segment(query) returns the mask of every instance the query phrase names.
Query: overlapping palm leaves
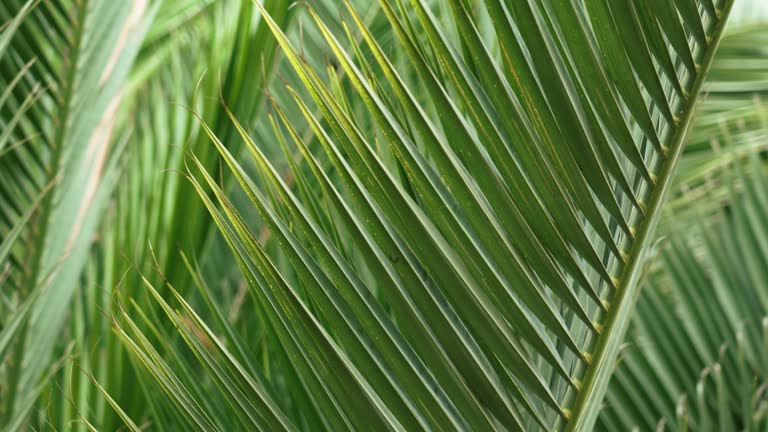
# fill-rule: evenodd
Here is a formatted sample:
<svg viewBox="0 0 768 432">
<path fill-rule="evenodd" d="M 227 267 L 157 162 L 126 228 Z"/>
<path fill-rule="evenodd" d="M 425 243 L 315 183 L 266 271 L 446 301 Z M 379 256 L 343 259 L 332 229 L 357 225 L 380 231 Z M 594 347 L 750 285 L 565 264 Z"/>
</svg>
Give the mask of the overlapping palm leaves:
<svg viewBox="0 0 768 432">
<path fill-rule="evenodd" d="M 189 0 L 185 2 L 166 2 L 159 8 L 156 21 L 137 60 L 137 69 L 127 87 L 132 90 L 125 105 L 133 121 L 122 124 L 127 133 L 132 131 L 122 181 L 115 193 L 115 204 L 102 231 L 102 240 L 94 253 L 92 271 L 83 290 L 84 298 L 80 315 L 91 317 L 73 330 L 78 336 L 75 374 L 87 383 L 91 378 L 99 383 L 100 390 L 88 385 L 68 386 L 71 373 L 60 374 L 60 383 L 66 394 L 84 417 L 98 428 L 113 429 L 118 427 L 118 413 L 133 418 L 138 425 L 150 420 L 157 428 L 169 430 L 190 427 L 181 421 L 173 406 L 163 406 L 154 399 L 159 389 L 147 385 L 134 392 L 143 375 L 135 369 L 116 335 L 110 332 L 110 319 L 121 314 L 115 299 L 123 299 L 134 320 L 133 307 L 151 320 L 137 320 L 138 328 L 151 333 L 153 343 L 171 342 L 157 351 L 164 355 L 175 350 L 175 330 L 159 324 L 156 315 L 162 311 L 147 294 L 141 276 L 156 284 L 166 278 L 179 284 L 186 295 L 192 282 L 178 252 L 183 249 L 205 258 L 200 265 L 214 270 L 216 287 L 230 279 L 230 268 L 237 272 L 237 267 L 227 255 L 219 256 L 226 245 L 218 245 L 206 210 L 201 201 L 194 199 L 194 188 L 177 172 L 184 169 L 184 155 L 191 151 L 210 169 L 217 167 L 219 155 L 183 102 L 191 94 L 191 104 L 205 121 L 223 135 L 238 133 L 216 100 L 222 95 L 228 99 L 242 101 L 232 107 L 241 117 L 258 119 L 264 105 L 263 95 L 275 68 L 284 68 L 282 60 L 274 60 L 275 42 L 251 0 L 234 3 Z M 264 7 L 286 27 L 293 19 L 289 1 L 264 2 Z M 233 297 L 242 299 L 242 291 L 224 288 L 213 296 L 216 302 L 227 303 Z M 301 33 L 303 43 L 309 47 L 313 40 L 310 33 L 291 26 L 293 33 Z M 187 351 L 174 354 L 185 368 L 192 355 Z M 188 56 L 185 52 L 196 47 L 205 47 L 206 55 Z M 204 387 L 199 394 L 211 393 L 210 383 L 204 380 L 193 383 Z M 316 6 L 327 15 L 333 16 L 331 3 Z M 248 341 L 257 339 L 260 331 L 252 330 L 244 339 Z M 242 144 L 233 141 L 228 148 L 236 154 Z M 94 360 L 96 351 L 110 359 L 104 362 Z M 108 404 L 120 405 L 120 413 L 112 412 Z M 249 123 L 260 132 L 265 125 Z M 185 19 L 182 24 L 175 18 L 180 13 Z M 161 294 L 171 295 L 160 285 Z M 85 374 L 78 374 L 77 368 L 85 369 Z M 241 324 L 254 324 L 246 318 Z M 108 401 L 98 394 L 109 394 Z"/>
<path fill-rule="evenodd" d="M 0 6 L 0 21 L 9 22 L 3 34 L 2 67 L 3 76 L 2 133 L 0 196 L 3 211 L 0 234 L 5 249 L 3 283 L 3 331 L 14 332 L 9 353 L 3 352 L 1 427 L 17 431 L 35 402 L 68 310 L 68 304 L 76 289 L 104 205 L 114 183 L 113 160 L 109 157 L 110 133 L 119 99 L 119 89 L 129 69 L 147 22 L 147 2 L 71 1 L 7 1 Z M 26 319 L 17 321 L 21 313 L 26 313 Z"/>
<path fill-rule="evenodd" d="M 63 372 L 57 375 L 51 389 L 52 407 L 46 407 L 45 420 L 57 424 L 73 424 L 79 429 L 117 430 L 122 422 L 117 413 L 108 407 L 110 403 L 120 404 L 122 414 L 133 416 L 140 425 L 150 418 L 159 425 L 164 414 L 150 403 L 152 388 L 135 386 L 142 374 L 134 368 L 112 329 L 116 298 L 130 299 L 137 304 L 146 304 L 138 272 L 153 269 L 153 259 L 164 262 L 163 271 L 175 280 L 188 276 L 175 270 L 179 248 L 191 248 L 202 255 L 211 229 L 206 225 L 204 208 L 189 198 L 189 185 L 173 171 L 181 168 L 184 151 L 195 151 L 213 168 L 217 155 L 204 159 L 206 142 L 199 140 L 197 123 L 180 104 L 186 95 L 196 91 L 202 100 L 220 93 L 215 79 L 195 89 L 204 70 L 217 71 L 231 83 L 228 95 L 250 95 L 239 112 L 244 116 L 252 116 L 258 105 L 258 94 L 264 87 L 264 81 L 237 78 L 245 68 L 255 68 L 269 74 L 274 53 L 266 27 L 253 26 L 254 6 L 250 1 L 219 3 L 196 0 L 180 2 L 162 2 L 157 5 L 157 20 L 150 28 L 130 79 L 123 88 L 125 94 L 117 130 L 127 140 L 127 150 L 119 156 L 121 181 L 114 193 L 114 199 L 101 230 L 101 238 L 91 255 L 78 300 L 72 305 L 73 317 L 68 334 L 73 343 L 73 360 Z M 272 1 L 264 4 L 275 16 L 287 21 L 288 1 Z M 207 121 L 216 124 L 217 108 L 214 104 L 204 114 Z M 184 55 L 189 49 L 202 49 L 201 56 Z M 226 134 L 228 122 L 217 129 Z M 113 395 L 107 400 L 104 392 Z"/>
<path fill-rule="evenodd" d="M 193 159 L 190 175 L 245 274 L 256 307 L 270 328 L 314 409 L 308 418 L 287 411 L 246 366 L 248 357 L 218 346 L 210 347 L 196 330 L 205 328 L 186 305 L 184 314 L 164 308 L 209 371 L 243 425 L 285 429 L 318 422 L 329 429 L 511 429 L 550 428 L 589 429 L 594 422 L 621 342 L 664 198 L 731 2 L 662 2 L 662 9 L 636 2 L 620 7 L 608 2 L 485 2 L 473 9 L 456 0 L 440 15 L 423 2 L 380 4 L 409 67 L 419 73 L 402 75 L 351 7 L 346 35 L 328 30 L 319 18 L 315 21 L 349 80 L 346 86 L 333 74 L 323 77 L 303 60 L 300 50 L 266 17 L 308 95 L 295 100 L 323 149 L 311 152 L 279 104 L 274 107 L 276 130 L 287 148 L 299 149 L 312 175 L 295 178 L 316 195 L 294 195 L 259 147 L 239 128 L 259 168 L 258 180 L 252 179 L 212 129 L 205 128 L 282 250 L 277 257 L 262 246 L 204 166 Z M 134 326 L 127 326 L 121 335 L 166 390 L 191 426 L 224 428 L 215 412 L 190 394 Z M 365 40 L 347 51 L 337 38 L 358 34 Z M 364 102 L 365 112 L 350 110 L 349 98 Z M 333 179 L 317 158 L 320 154 L 333 165 Z"/>
<path fill-rule="evenodd" d="M 157 429 L 260 430 L 455 429 L 589 429 L 597 415 L 654 239 L 653 231 L 732 1 L 632 2 L 546 0 L 506 1 L 382 2 L 368 10 L 363 2 L 337 15 L 332 0 L 312 4 L 318 16 L 280 1 L 222 7 L 209 1 L 163 2 L 123 94 L 139 120 L 117 124 L 120 135 L 136 129 L 124 179 L 92 259 L 65 269 L 73 283 L 83 281 L 82 300 L 74 303 L 70 335 L 78 360 L 56 378 L 60 396 L 32 424 L 76 425 L 80 430 L 117 428 L 117 416 L 133 431 L 148 421 Z M 270 122 L 257 123 L 275 40 L 282 46 L 285 88 L 271 90 Z M 35 180 L 34 195 L 10 214 L 13 222 L 39 215 L 33 209 L 51 207 L 45 191 L 59 192 L 51 170 Z M 39 284 L 25 287 L 29 294 L 8 302 L 19 314 L 3 320 L 3 346 L 41 293 Z M 238 264 L 248 283 L 233 290 L 219 288 L 228 260 Z M 168 103 L 169 94 L 189 94 L 203 69 L 208 69 L 189 111 Z M 195 261 L 178 258 L 179 247 L 206 259 L 201 268 L 219 270 L 212 288 Z M 54 28 L 71 9 L 93 3 L 65 2 L 51 6 Z M 208 62 L 173 52 L 208 46 Z M 42 130 L 33 124 L 7 142 L 20 150 L 28 132 Z M 209 229 L 213 220 L 234 256 L 231 260 Z M 293 13 L 308 17 L 303 27 L 285 30 Z M 45 226 L 7 223 L 2 240 L 13 238 L 11 227 Z M 85 235 L 77 255 L 88 256 L 90 235 Z M 326 51 L 333 59 L 327 67 L 317 61 Z M 128 366 L 121 343 L 138 369 Z M 168 170 L 186 171 L 190 182 Z M 107 354 L 106 368 L 94 353 Z M 110 296 L 117 285 L 120 304 Z M 25 282 L 14 271 L 8 280 Z M 232 112 L 215 103 L 220 96 Z M 273 19 L 260 17 L 263 7 Z"/>
</svg>

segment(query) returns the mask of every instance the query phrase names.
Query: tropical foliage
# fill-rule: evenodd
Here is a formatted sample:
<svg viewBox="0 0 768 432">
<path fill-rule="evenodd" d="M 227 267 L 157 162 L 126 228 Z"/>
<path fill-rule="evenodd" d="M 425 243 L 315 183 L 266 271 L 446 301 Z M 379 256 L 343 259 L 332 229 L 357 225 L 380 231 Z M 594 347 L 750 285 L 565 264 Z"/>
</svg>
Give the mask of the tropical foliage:
<svg viewBox="0 0 768 432">
<path fill-rule="evenodd" d="M 703 105 L 675 182 L 678 191 L 665 210 L 666 237 L 639 301 L 620 364 L 613 378 L 600 421 L 602 428 L 608 430 L 650 429 L 673 430 L 761 430 L 766 426 L 765 374 L 766 319 L 764 299 L 766 294 L 765 267 L 765 234 L 762 221 L 766 213 L 765 145 L 768 139 L 768 113 L 763 101 L 768 76 L 760 41 L 768 35 L 759 25 L 733 29 L 724 39 L 707 84 L 711 93 Z"/>
<path fill-rule="evenodd" d="M 286 0 L 129 0 L 9 0 L 0 5 L 0 124 L 0 362 L 0 427 L 7 430 L 533 430 L 652 429 L 659 423 L 698 430 L 714 425 L 752 429 L 764 424 L 765 304 L 758 307 L 766 257 L 760 219 L 767 209 L 761 152 L 767 116 L 759 95 L 765 91 L 765 28 L 726 26 L 734 0 L 439 0 L 319 0 L 305 5 Z M 673 241 L 657 243 L 656 226 Z M 705 235 L 692 234 L 691 226 L 706 226 Z M 746 257 L 745 272 L 732 270 Z"/>
<path fill-rule="evenodd" d="M 673 240 L 662 249 L 658 271 L 653 272 L 639 300 L 629 339 L 606 400 L 607 408 L 600 417 L 605 430 L 655 429 L 664 426 L 670 430 L 760 430 L 766 427 L 766 378 L 768 323 L 766 312 L 766 265 L 764 221 L 766 213 L 766 174 L 761 162 L 753 152 L 747 162 L 736 162 L 727 176 L 734 197 L 729 205 L 712 216 L 703 218 L 692 234 Z M 738 180 L 740 190 L 733 191 Z"/>
</svg>

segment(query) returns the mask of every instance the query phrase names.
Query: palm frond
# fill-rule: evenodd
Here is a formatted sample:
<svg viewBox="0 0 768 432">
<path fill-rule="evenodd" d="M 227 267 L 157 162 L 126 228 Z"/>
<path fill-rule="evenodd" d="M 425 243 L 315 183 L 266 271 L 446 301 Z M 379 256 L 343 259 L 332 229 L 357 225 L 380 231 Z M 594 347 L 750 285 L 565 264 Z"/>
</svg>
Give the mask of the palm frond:
<svg viewBox="0 0 768 432">
<path fill-rule="evenodd" d="M 595 421 L 627 325 L 656 225 L 708 70 L 732 2 L 646 2 L 617 5 L 610 2 L 485 1 L 471 10 L 465 1 L 452 0 L 441 10 L 420 1 L 379 3 L 408 66 L 419 74 L 403 76 L 353 6 L 346 11 L 348 25 L 336 31 L 312 14 L 347 82 L 312 68 L 276 22 L 264 15 L 308 96 L 295 92 L 295 102 L 322 148 L 313 152 L 277 103 L 274 108 L 278 136 L 285 134 L 300 152 L 321 194 L 318 202 L 298 196 L 231 113 L 232 120 L 259 169 L 251 176 L 228 148 L 233 135 L 221 136 L 204 122 L 204 128 L 281 249 L 278 257 L 268 252 L 226 196 L 203 159 L 193 159 L 192 182 L 236 257 L 257 305 L 326 426 L 332 430 L 547 429 L 589 430 Z M 332 164 L 332 179 L 317 158 L 321 155 Z M 233 413 L 243 419 L 248 410 L 232 403 Z M 134 353 L 148 355 L 153 348 L 135 345 Z M 212 377 L 217 376 L 217 364 L 204 363 Z M 350 100 L 361 101 L 363 110 L 353 110 Z M 307 423 L 283 411 L 294 424 Z M 198 340 L 186 340 L 193 351 Z M 183 391 L 176 396 L 196 400 Z"/>
</svg>

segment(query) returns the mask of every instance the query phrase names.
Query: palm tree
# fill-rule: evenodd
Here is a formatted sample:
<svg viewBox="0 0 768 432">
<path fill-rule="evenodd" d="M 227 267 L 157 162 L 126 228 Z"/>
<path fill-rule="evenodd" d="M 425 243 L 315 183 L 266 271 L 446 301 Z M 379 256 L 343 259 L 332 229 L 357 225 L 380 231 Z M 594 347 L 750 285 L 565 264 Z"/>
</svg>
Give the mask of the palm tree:
<svg viewBox="0 0 768 432">
<path fill-rule="evenodd" d="M 666 200 L 733 0 L 628 1 L 588 0 L 381 1 L 374 5 L 322 1 L 305 8 L 280 0 L 223 6 L 209 1 L 111 3 L 60 0 L 10 10 L 5 17 L 18 16 L 5 30 L 23 29 L 4 68 L 51 86 L 51 102 L 12 106 L 6 125 L 19 113 L 19 140 L 45 130 L 46 140 L 22 142 L 0 160 L 23 171 L 2 179 L 10 210 L 0 233 L 9 258 L 9 319 L 3 319 L 1 346 L 13 350 L 3 371 L 5 395 L 21 388 L 36 390 L 3 407 L 5 425 L 77 422 L 81 429 L 117 428 L 117 416 L 133 431 L 145 420 L 160 429 L 244 430 L 488 430 L 593 429 L 629 324 Z M 75 144 L 107 128 L 97 126 L 110 100 L 122 100 L 114 129 L 128 133 L 129 151 L 108 153 L 104 170 L 60 163 L 86 148 Z M 73 362 L 42 380 L 58 335 L 70 304 Z M 100 70 L 119 71 L 108 91 L 92 90 L 98 74 Z M 104 173 L 103 193 L 89 192 L 88 173 Z M 47 55 L 40 70 L 19 66 L 31 53 Z M 97 217 L 114 188 L 114 205 L 101 225 Z M 190 93 L 188 106 L 171 105 L 168 96 Z M 64 228 L 75 227 L 81 243 L 71 244 Z M 281 78 L 265 92 L 263 85 L 275 72 Z M 129 52 L 112 67 L 111 51 Z M 129 24 L 141 29 L 122 37 L 121 28 Z M 94 360 L 96 350 L 107 359 L 107 367 Z M 82 208 L 94 209 L 92 219 L 79 215 Z M 25 355 L 39 365 L 21 368 Z M 83 299 L 71 303 L 79 282 Z M 23 150 L 53 159 L 19 156 Z M 34 419 L 28 412 L 52 404 Z M 184 55 L 202 47 L 207 56 Z M 112 41 L 112 51 L 92 41 Z M 88 247 L 98 226 L 99 243 Z M 22 87 L 19 98 L 37 93 Z"/>
</svg>

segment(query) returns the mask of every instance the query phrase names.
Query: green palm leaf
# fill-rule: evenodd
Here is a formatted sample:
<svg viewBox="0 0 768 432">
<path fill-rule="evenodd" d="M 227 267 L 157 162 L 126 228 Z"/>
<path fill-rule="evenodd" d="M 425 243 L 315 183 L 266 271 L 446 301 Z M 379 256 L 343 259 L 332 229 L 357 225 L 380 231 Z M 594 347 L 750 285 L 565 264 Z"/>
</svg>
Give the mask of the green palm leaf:
<svg viewBox="0 0 768 432">
<path fill-rule="evenodd" d="M 339 34 L 314 15 L 316 24 L 346 76 L 346 85 L 310 66 L 269 15 L 265 17 L 308 95 L 294 98 L 323 150 L 311 150 L 278 104 L 275 108 L 278 136 L 286 134 L 300 152 L 322 201 L 297 197 L 262 151 L 232 117 L 258 168 L 258 176 L 249 175 L 212 129 L 203 125 L 280 248 L 280 261 L 265 249 L 202 163 L 194 159 L 192 181 L 235 255 L 256 302 L 324 424 L 334 430 L 506 429 L 559 428 L 588 431 L 595 421 L 625 331 L 665 197 L 732 2 L 648 2 L 617 4 L 600 0 L 581 3 L 566 1 L 483 2 L 470 9 L 466 2 L 454 0 L 440 13 L 423 2 L 379 2 L 406 62 L 419 76 L 402 74 L 352 7 L 347 8 L 351 28 Z M 216 358 L 204 358 L 206 369 L 228 387 Z M 196 400 L 170 380 L 167 392 L 180 400 Z M 233 403 L 229 406 L 247 424 L 247 407 Z M 327 175 L 319 156 L 331 163 L 335 180 Z M 149 346 L 131 345 L 137 356 L 149 354 Z M 152 370 L 163 363 L 148 356 L 144 363 Z M 207 412 L 185 402 L 187 414 Z M 339 38 L 352 37 L 349 52 Z M 299 413 L 292 424 L 305 424 Z M 221 209 L 208 197 L 211 189 Z M 193 351 L 199 341 L 187 338 Z M 358 31 L 365 43 L 354 41 Z"/>
</svg>

